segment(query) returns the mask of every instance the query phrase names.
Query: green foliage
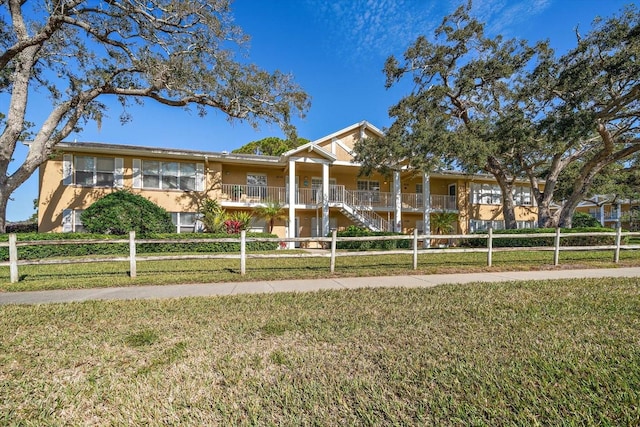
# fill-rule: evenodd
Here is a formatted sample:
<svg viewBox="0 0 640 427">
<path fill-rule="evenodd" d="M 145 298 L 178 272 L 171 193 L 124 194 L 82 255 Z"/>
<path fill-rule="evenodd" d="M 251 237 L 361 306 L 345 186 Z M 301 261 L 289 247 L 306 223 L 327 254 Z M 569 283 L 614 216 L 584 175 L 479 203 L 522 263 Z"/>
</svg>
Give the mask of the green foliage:
<svg viewBox="0 0 640 427">
<path fill-rule="evenodd" d="M 179 240 L 165 243 L 137 243 L 136 248 L 138 254 L 171 253 L 217 253 L 236 252 L 240 251 L 239 235 L 199 233 L 150 233 L 144 238 L 155 239 Z M 109 255 L 129 256 L 129 243 L 76 243 L 60 245 L 44 245 L 22 246 L 18 247 L 18 259 L 26 260 L 52 258 L 64 258 L 80 256 Z M 122 240 L 122 236 L 82 233 L 27 233 L 16 235 L 19 242 L 50 240 Z M 247 251 L 268 251 L 277 249 L 277 242 L 247 242 Z M 182 243 L 178 241 L 189 239 L 222 239 L 237 238 L 238 242 L 226 242 Z M 0 260 L 9 261 L 8 247 L 0 247 Z M 247 237 L 277 237 L 266 233 L 247 233 Z M 8 234 L 0 234 L 0 242 L 8 242 Z"/>
<path fill-rule="evenodd" d="M 205 231 L 209 233 L 221 233 L 225 231 L 225 222 L 228 218 L 227 212 L 222 208 L 217 200 L 207 198 L 203 202 L 200 210 L 201 220 L 205 228 Z"/>
<path fill-rule="evenodd" d="M 302 138 L 298 138 L 295 140 L 286 140 L 276 137 L 268 137 L 260 140 L 251 142 L 239 148 L 232 151 L 234 153 L 248 154 L 272 156 L 278 156 L 299 146 L 309 142 L 309 140 Z"/>
<path fill-rule="evenodd" d="M 150 233 L 169 233 L 175 230 L 170 214 L 165 210 L 144 197 L 123 190 L 111 193 L 98 200 L 83 212 L 81 218 L 84 226 L 90 233 L 124 235 L 133 230 L 141 237 Z"/>
<path fill-rule="evenodd" d="M 439 212 L 431 215 L 431 224 L 436 234 L 449 234 L 453 232 L 458 216 L 458 214 L 450 212 Z"/>
<path fill-rule="evenodd" d="M 246 230 L 250 224 L 252 219 L 252 214 L 247 211 L 235 211 L 231 213 L 222 208 L 217 200 L 207 199 L 203 203 L 200 212 L 202 216 L 202 221 L 207 232 L 217 234 L 221 233 L 234 234 L 240 233 L 242 230 Z"/>
<path fill-rule="evenodd" d="M 264 206 L 259 206 L 254 209 L 254 212 L 256 216 L 263 219 L 267 222 L 268 226 L 268 232 L 271 233 L 273 229 L 274 224 L 276 220 L 281 220 L 289 218 L 287 214 L 280 203 L 276 201 L 267 201 Z"/>
<path fill-rule="evenodd" d="M 539 207 L 539 224 L 570 226 L 573 210 L 593 188 L 612 190 L 617 194 L 629 192 L 621 188 L 638 179 L 619 165 L 628 165 L 630 157 L 640 152 L 637 125 L 640 118 L 640 62 L 636 60 L 640 54 L 640 15 L 636 6 L 628 5 L 619 15 L 606 19 L 597 19 L 588 35 L 577 37 L 577 47 L 558 57 L 545 41 L 531 46 L 519 40 L 486 36 L 482 22 L 470 15 L 471 1 L 445 18 L 432 37 L 420 36 L 400 60 L 392 56 L 385 62 L 386 86 L 390 87 L 403 79 L 412 79 L 414 89 L 389 110 L 394 121 L 380 141 L 369 137 L 355 144 L 355 157 L 363 166 L 364 173 L 376 170 L 386 173 L 400 162 L 407 162 L 410 168 L 427 172 L 454 164 L 469 173 L 483 172 L 493 175 L 503 189 L 504 212 L 507 228 L 514 228 L 516 224 L 511 195 L 514 182 L 510 177 L 527 177 L 532 184 L 534 197 Z M 552 215 L 552 202 L 561 199 L 566 200 L 557 215 Z M 601 179 L 602 174 L 614 174 L 613 179 Z M 542 192 L 538 190 L 544 180 L 547 184 Z"/>
<path fill-rule="evenodd" d="M 38 231 L 38 227 L 37 220 L 33 220 L 29 219 L 31 220 L 26 221 L 11 223 L 6 224 L 6 233 L 34 233 Z"/>
<path fill-rule="evenodd" d="M 598 228 L 601 227 L 600 222 L 595 218 L 587 213 L 581 212 L 575 212 L 572 217 L 572 228 L 579 228 L 594 227 Z"/>
<path fill-rule="evenodd" d="M 245 211 L 235 211 L 230 214 L 225 222 L 225 226 L 227 234 L 235 234 L 247 229 L 252 221 L 253 216 L 251 212 Z"/>
<path fill-rule="evenodd" d="M 365 251 L 367 250 L 384 249 L 388 250 L 393 249 L 403 249 L 411 247 L 411 242 L 408 238 L 407 240 L 388 240 L 341 242 L 337 242 L 336 247 L 339 249 L 345 249 Z M 403 235 L 402 233 L 384 232 L 375 232 L 352 225 L 345 230 L 337 232 L 337 237 L 363 237 L 394 236 Z"/>
<path fill-rule="evenodd" d="M 0 3 L 0 59 L 0 82 L 4 105 L 13 105 L 15 114 L 2 113 L 0 120 L 3 129 L 16 130 L 3 133 L 3 149 L 0 153 L 0 175 L 4 176 L 0 205 L 5 208 L 9 197 L 39 166 L 34 159 L 46 160 L 53 152 L 57 144 L 89 122 L 95 122 L 99 129 L 108 107 L 105 98 L 119 101 L 122 106 L 121 123 L 131 121 L 129 104 L 149 101 L 177 107 L 191 107 L 202 117 L 212 109 L 222 112 L 229 120 L 240 120 L 255 127 L 265 124 L 277 124 L 288 138 L 295 140 L 296 133 L 291 121 L 296 115 L 303 118 L 310 105 L 309 97 L 289 74 L 262 69 L 244 58 L 238 59 L 236 53 L 243 51 L 248 38 L 236 24 L 229 0 L 193 0 L 188 3 L 156 0 L 149 0 L 142 6 L 127 2 L 107 2 L 96 7 L 90 4 L 55 2 L 15 3 L 15 7 L 4 1 Z M 29 161 L 12 167 L 22 167 L 20 174 L 7 173 L 14 156 L 14 148 L 27 132 L 38 136 L 38 142 L 29 146 Z M 43 110 L 47 121 L 31 124 L 25 119 L 34 106 Z M 24 94 L 34 92 L 42 96 L 27 98 Z M 6 25 L 7 22 L 24 23 L 13 25 Z"/>
<path fill-rule="evenodd" d="M 615 236 L 603 236 L 598 233 L 610 233 L 615 231 L 609 228 L 602 228 L 598 223 L 598 227 L 569 228 L 561 229 L 561 234 L 574 233 L 591 233 L 587 236 L 562 237 L 560 241 L 560 246 L 587 246 L 610 245 L 615 244 Z M 493 239 L 493 247 L 552 247 L 554 244 L 554 237 L 519 238 L 510 238 L 506 239 L 496 238 Z M 536 228 L 536 229 L 496 230 L 494 234 L 534 234 L 555 233 L 555 229 Z M 470 238 L 459 242 L 461 247 L 487 247 L 487 239 L 476 239 Z M 487 234 L 483 230 L 474 234 Z"/>
</svg>

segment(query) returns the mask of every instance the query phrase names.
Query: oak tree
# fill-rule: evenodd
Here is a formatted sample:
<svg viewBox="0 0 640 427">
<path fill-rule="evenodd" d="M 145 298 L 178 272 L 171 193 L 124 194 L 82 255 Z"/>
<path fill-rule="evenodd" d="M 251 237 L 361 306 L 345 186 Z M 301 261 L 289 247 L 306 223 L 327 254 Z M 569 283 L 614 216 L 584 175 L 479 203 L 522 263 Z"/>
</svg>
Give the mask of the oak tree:
<svg viewBox="0 0 640 427">
<path fill-rule="evenodd" d="M 69 0 L 26 1 L 20 0 L 0 0 L 0 98 L 3 106 L 0 115 L 0 230 L 4 230 L 6 207 L 10 195 L 54 152 L 56 144 L 92 120 L 100 124 L 107 108 L 105 97 L 116 97 L 125 108 L 121 120 L 130 121 L 126 108 L 131 102 L 155 101 L 173 107 L 195 106 L 202 116 L 210 109 L 220 110 L 231 120 L 245 121 L 256 127 L 262 122 L 278 124 L 290 136 L 295 135 L 291 120 L 296 115 L 303 116 L 309 105 L 309 98 L 287 73 L 265 71 L 242 56 L 247 38 L 233 20 L 229 0 L 123 0 L 119 1 Z M 28 154 L 11 174 L 8 168 L 18 142 L 30 139 Z M 42 108 L 43 104 L 50 106 L 46 117 L 38 123 L 28 123 L 35 105 Z"/>
</svg>

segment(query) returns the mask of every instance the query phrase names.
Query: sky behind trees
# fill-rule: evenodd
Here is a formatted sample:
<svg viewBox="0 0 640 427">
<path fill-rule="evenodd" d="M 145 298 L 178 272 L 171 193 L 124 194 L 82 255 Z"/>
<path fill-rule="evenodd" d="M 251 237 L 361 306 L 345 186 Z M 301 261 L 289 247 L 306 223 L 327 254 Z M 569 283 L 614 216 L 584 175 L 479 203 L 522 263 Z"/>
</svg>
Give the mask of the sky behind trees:
<svg viewBox="0 0 640 427">
<path fill-rule="evenodd" d="M 405 49 L 422 33 L 430 38 L 444 16 L 451 13 L 460 5 L 460 1 L 448 0 L 285 0 L 271 1 L 237 0 L 232 5 L 236 22 L 251 38 L 246 50 L 246 60 L 270 71 L 277 70 L 293 74 L 296 80 L 311 97 L 311 108 L 304 120 L 294 119 L 300 137 L 313 140 L 365 119 L 381 129 L 390 125 L 387 109 L 412 89 L 408 84 L 395 86 L 389 90 L 384 89 L 385 76 L 382 71 L 385 59 L 392 54 L 401 57 Z M 82 132 L 72 135 L 71 140 L 164 147 L 183 147 L 196 150 L 219 151 L 235 149 L 249 142 L 271 136 L 284 137 L 280 129 L 274 126 L 263 126 L 257 131 L 247 124 L 237 122 L 229 123 L 221 112 L 213 110 L 203 119 L 196 112 L 164 106 L 148 101 L 142 106 L 129 109 L 134 121 L 120 125 L 121 106 L 114 99 L 100 128 L 94 123 L 87 124 Z M 579 32 L 587 33 L 595 16 L 611 16 L 632 0 L 474 0 L 472 13 L 486 23 L 489 35 L 500 34 L 507 38 L 522 38 L 532 41 L 548 39 L 560 55 L 575 45 L 577 27 Z M 37 175 L 33 175 L 14 195 L 14 200 L 9 203 L 7 221 L 25 220 L 33 213 L 33 201 L 37 196 Z M 47 112 L 48 99 L 42 98 L 42 111 L 34 110 L 29 118 L 36 123 Z M 31 103 L 38 99 L 39 94 L 32 93 Z M 16 159 L 20 157 L 25 150 L 17 150 Z"/>
</svg>

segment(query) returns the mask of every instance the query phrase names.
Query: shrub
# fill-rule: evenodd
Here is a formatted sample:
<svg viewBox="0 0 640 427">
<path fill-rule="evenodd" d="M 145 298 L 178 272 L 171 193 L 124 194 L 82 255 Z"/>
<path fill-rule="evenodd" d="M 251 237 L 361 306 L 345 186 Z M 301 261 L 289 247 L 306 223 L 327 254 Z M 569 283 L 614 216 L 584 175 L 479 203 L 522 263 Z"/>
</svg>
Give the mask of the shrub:
<svg viewBox="0 0 640 427">
<path fill-rule="evenodd" d="M 34 233 L 38 231 L 38 227 L 37 222 L 29 221 L 18 222 L 8 223 L 5 228 L 6 233 Z"/>
<path fill-rule="evenodd" d="M 171 215 L 165 210 L 144 197 L 122 190 L 107 195 L 95 202 L 82 213 L 81 219 L 85 229 L 91 233 L 123 235 L 132 230 L 142 236 L 152 233 L 170 233 L 176 229 L 171 220 Z"/>
<path fill-rule="evenodd" d="M 615 244 L 615 236 L 607 236 L 599 235 L 599 233 L 612 232 L 612 229 L 599 227 L 586 227 L 584 228 L 569 228 L 561 229 L 561 233 L 565 234 L 574 233 L 592 233 L 588 236 L 562 237 L 560 241 L 561 246 L 587 246 L 610 245 Z M 493 247 L 533 247 L 554 246 L 554 237 L 550 237 L 518 238 L 510 238 L 506 239 L 496 238 L 493 239 Z M 497 234 L 534 234 L 555 233 L 555 229 L 549 228 L 540 228 L 536 229 L 498 230 L 493 231 Z M 476 239 L 470 238 L 461 241 L 459 246 L 466 247 L 486 247 L 487 243 L 487 239 Z M 474 234 L 486 234 L 485 230 Z"/>
<path fill-rule="evenodd" d="M 572 227 L 574 228 L 597 227 L 601 227 L 601 223 L 595 218 L 587 213 L 581 212 L 575 212 L 572 217 Z"/>
<path fill-rule="evenodd" d="M 204 225 L 206 232 L 211 233 L 221 233 L 225 231 L 225 226 L 224 224 L 228 217 L 228 215 L 224 208 L 222 208 L 217 200 L 209 199 L 205 199 L 200 210 L 201 220 Z"/>
<path fill-rule="evenodd" d="M 144 243 L 136 245 L 137 254 L 172 253 L 192 252 L 199 253 L 213 253 L 240 252 L 239 235 L 192 233 L 172 233 L 170 234 L 149 234 L 145 238 L 156 239 L 170 239 L 174 240 L 201 239 L 237 238 L 238 242 L 226 242 L 182 243 L 173 241 L 165 243 Z M 119 255 L 126 256 L 130 253 L 128 243 L 75 243 L 77 244 L 18 246 L 18 258 L 24 260 L 57 257 L 65 258 L 69 257 L 93 255 Z M 122 240 L 122 236 L 81 233 L 31 233 L 17 235 L 18 241 L 65 240 Z M 249 242 L 247 244 L 247 251 L 260 251 L 277 250 L 278 242 Z M 9 260 L 8 247 L 0 247 L 0 260 L 5 261 Z M 270 234 L 262 233 L 248 233 L 246 237 L 277 237 Z M 0 234 L 0 241 L 8 241 L 8 234 Z"/>
<path fill-rule="evenodd" d="M 377 240 L 365 241 L 343 242 L 337 242 L 336 248 L 340 249 L 366 250 L 375 249 L 403 249 L 411 247 L 411 242 L 408 238 L 407 240 Z M 369 236 L 373 237 L 380 236 L 392 236 L 403 235 L 402 233 L 384 232 L 373 232 L 367 229 L 357 227 L 352 225 L 345 230 L 337 233 L 337 237 L 365 237 Z"/>
</svg>

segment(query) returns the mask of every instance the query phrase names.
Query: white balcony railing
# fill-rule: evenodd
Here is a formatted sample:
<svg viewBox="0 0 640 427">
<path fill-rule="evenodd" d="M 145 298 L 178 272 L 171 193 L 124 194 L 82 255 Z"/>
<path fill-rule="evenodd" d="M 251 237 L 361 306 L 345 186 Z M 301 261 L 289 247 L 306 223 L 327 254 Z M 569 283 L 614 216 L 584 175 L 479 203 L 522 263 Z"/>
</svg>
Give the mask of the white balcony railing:
<svg viewBox="0 0 640 427">
<path fill-rule="evenodd" d="M 288 190 L 284 187 L 255 186 L 234 184 L 221 184 L 222 202 L 242 203 L 247 205 L 262 204 L 269 202 L 276 202 L 286 206 L 289 202 Z M 394 209 L 394 193 L 371 191 L 349 190 L 349 202 L 357 207 L 385 209 Z M 322 204 L 322 190 L 315 188 L 303 188 L 296 191 L 295 205 L 317 206 Z M 457 211 L 456 196 L 441 195 L 431 195 L 431 211 Z M 419 193 L 401 193 L 402 209 L 419 210 L 424 207 L 423 195 Z M 341 185 L 331 185 L 329 189 L 329 203 L 341 204 L 345 202 L 345 187 Z"/>
<path fill-rule="evenodd" d="M 222 201 L 228 201 L 249 204 L 261 204 L 270 201 L 276 202 L 283 204 L 287 202 L 286 197 L 286 189 L 282 187 L 254 186 L 250 185 L 222 184 Z"/>
<path fill-rule="evenodd" d="M 438 211 L 458 211 L 457 205 L 456 196 L 442 195 L 431 195 L 431 210 Z"/>
</svg>

